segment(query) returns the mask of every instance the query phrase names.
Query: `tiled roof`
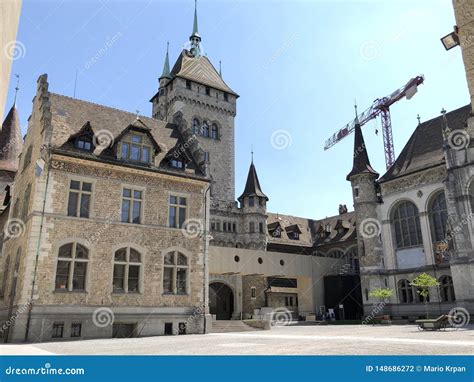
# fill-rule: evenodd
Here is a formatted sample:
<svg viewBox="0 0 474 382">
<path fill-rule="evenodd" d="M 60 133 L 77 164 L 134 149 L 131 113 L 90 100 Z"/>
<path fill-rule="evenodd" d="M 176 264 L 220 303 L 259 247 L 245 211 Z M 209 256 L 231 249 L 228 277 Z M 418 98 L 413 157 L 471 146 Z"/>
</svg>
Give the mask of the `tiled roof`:
<svg viewBox="0 0 474 382">
<path fill-rule="evenodd" d="M 177 60 L 171 72 L 171 75 L 183 78 L 197 82 L 231 94 L 237 95 L 223 80 L 212 64 L 206 56 L 201 56 L 195 57 L 187 54 L 186 50 L 183 50 Z"/>
<path fill-rule="evenodd" d="M 240 201 L 245 197 L 251 196 L 255 196 L 265 198 L 268 202 L 268 197 L 264 194 L 261 188 L 259 181 L 253 161 L 250 166 L 246 183 L 244 191 L 238 199 Z"/>
<path fill-rule="evenodd" d="M 2 128 L 0 132 L 0 170 L 16 172 L 18 169 L 19 156 L 22 150 L 23 144 L 21 133 L 18 113 L 15 105 L 13 105 L 9 111 L 2 125 Z"/>
<path fill-rule="evenodd" d="M 379 175 L 373 168 L 370 163 L 367 152 L 366 147 L 360 125 L 357 119 L 357 123 L 355 125 L 354 145 L 353 158 L 353 168 L 349 174 L 348 174 L 346 179 L 349 180 L 352 176 L 365 173 L 368 174 L 373 174 L 377 179 Z"/>
<path fill-rule="evenodd" d="M 52 140 L 52 146 L 56 148 L 66 148 L 71 137 L 79 132 L 88 123 L 96 136 L 101 136 L 108 137 L 114 142 L 120 137 L 124 130 L 132 126 L 140 127 L 148 130 L 160 148 L 157 160 L 159 164 L 177 144 L 181 140 L 185 139 L 182 133 L 188 133 L 180 131 L 177 125 L 173 123 L 168 123 L 155 119 L 142 116 L 137 117 L 135 114 L 109 107 L 53 93 L 50 93 L 50 98 L 53 131 Z M 100 155 L 105 151 L 103 147 L 98 146 L 94 153 Z"/>
<path fill-rule="evenodd" d="M 395 162 L 383 176 L 379 180 L 379 182 L 384 182 L 412 173 L 444 163 L 443 146 L 443 118 L 440 116 L 419 124 L 398 157 Z M 448 126 L 451 130 L 463 129 L 466 125 L 468 119 L 470 115 L 471 105 L 467 105 L 446 114 Z"/>
</svg>

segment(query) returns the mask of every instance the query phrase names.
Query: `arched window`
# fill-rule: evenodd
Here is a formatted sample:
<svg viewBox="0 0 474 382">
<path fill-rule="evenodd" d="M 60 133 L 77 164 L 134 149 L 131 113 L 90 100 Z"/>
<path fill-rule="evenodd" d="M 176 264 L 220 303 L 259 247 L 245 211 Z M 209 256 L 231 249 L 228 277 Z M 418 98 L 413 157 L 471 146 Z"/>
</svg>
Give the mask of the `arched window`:
<svg viewBox="0 0 474 382">
<path fill-rule="evenodd" d="M 399 296 L 399 298 L 401 303 L 413 303 L 414 299 L 413 293 L 413 289 L 408 280 L 404 279 L 403 279 L 398 282 Z"/>
<path fill-rule="evenodd" d="M 142 259 L 140 253 L 134 249 L 129 247 L 125 247 L 117 250 L 114 255 L 113 285 L 113 292 L 134 293 L 138 293 L 140 290 L 140 279 Z"/>
<path fill-rule="evenodd" d="M 351 265 L 351 270 L 355 273 L 359 273 L 360 269 L 359 260 L 357 247 L 354 247 L 348 251 L 346 255 L 347 263 Z"/>
<path fill-rule="evenodd" d="M 430 201 L 428 209 L 431 229 L 432 237 L 433 242 L 440 242 L 446 238 L 447 218 L 448 218 L 447 211 L 446 201 L 444 192 L 440 192 Z"/>
<path fill-rule="evenodd" d="M 212 124 L 211 131 L 211 138 L 214 139 L 218 139 L 218 128 L 216 124 Z"/>
<path fill-rule="evenodd" d="M 393 214 L 392 223 L 394 227 L 396 247 L 400 249 L 410 247 L 422 245 L 422 239 L 418 209 L 412 202 L 404 201 L 397 206 Z"/>
<path fill-rule="evenodd" d="M 188 263 L 188 260 L 186 256 L 180 252 L 176 251 L 165 254 L 164 259 L 163 289 L 163 293 L 168 294 L 187 294 Z"/>
<path fill-rule="evenodd" d="M 5 261 L 4 268 L 3 278 L 2 283 L 2 287 L 0 292 L 2 297 L 4 297 L 6 294 L 6 290 L 9 276 L 10 262 L 10 256 L 7 256 Z"/>
<path fill-rule="evenodd" d="M 200 135 L 200 123 L 199 119 L 195 118 L 193 120 L 192 128 L 193 134 L 198 135 Z"/>
<path fill-rule="evenodd" d="M 75 291 L 85 289 L 86 278 L 88 259 L 88 248 L 78 243 L 75 242 L 69 243 L 63 245 L 59 248 L 55 284 L 56 290 Z"/>
<path fill-rule="evenodd" d="M 202 131 L 202 136 L 207 137 L 209 137 L 210 133 L 209 125 L 207 121 L 205 121 L 203 122 Z"/>
<path fill-rule="evenodd" d="M 440 290 L 441 300 L 442 302 L 446 302 L 455 301 L 455 295 L 453 281 L 451 276 L 444 275 L 446 276 L 441 276 L 439 280 L 440 284 Z"/>
</svg>

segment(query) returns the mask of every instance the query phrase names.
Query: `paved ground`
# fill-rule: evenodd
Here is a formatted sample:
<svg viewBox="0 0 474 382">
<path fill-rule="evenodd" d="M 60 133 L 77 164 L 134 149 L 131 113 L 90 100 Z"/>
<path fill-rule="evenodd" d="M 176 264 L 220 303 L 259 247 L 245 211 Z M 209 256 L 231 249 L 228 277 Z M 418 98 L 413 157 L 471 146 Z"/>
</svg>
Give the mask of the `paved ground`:
<svg viewBox="0 0 474 382">
<path fill-rule="evenodd" d="M 416 326 L 368 326 L 342 325 L 340 326 L 297 326 L 273 327 L 271 331 L 262 331 L 235 333 L 218 333 L 203 335 L 168 336 L 126 339 L 113 339 L 61 342 L 21 345 L 0 345 L 0 354 L 64 354 L 68 355 L 93 354 L 107 355 L 118 354 L 217 355 L 282 355 L 305 354 L 309 355 L 322 354 L 344 355 L 359 354 L 415 354 L 419 355 L 446 354 L 474 354 L 474 325 L 463 329 L 432 332 L 419 332 Z"/>
</svg>

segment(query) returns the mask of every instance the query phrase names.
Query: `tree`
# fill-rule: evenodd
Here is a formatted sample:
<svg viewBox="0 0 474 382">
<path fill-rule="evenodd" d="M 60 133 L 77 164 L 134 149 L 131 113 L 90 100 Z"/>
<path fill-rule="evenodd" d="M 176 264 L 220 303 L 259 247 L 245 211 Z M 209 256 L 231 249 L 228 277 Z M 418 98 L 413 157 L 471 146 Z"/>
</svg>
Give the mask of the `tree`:
<svg viewBox="0 0 474 382">
<path fill-rule="evenodd" d="M 426 273 L 422 273 L 413 279 L 410 285 L 416 288 L 418 293 L 423 299 L 425 307 L 426 313 L 426 317 L 429 318 L 428 307 L 429 290 L 431 287 L 435 287 L 439 286 L 439 282 L 435 278 L 431 276 Z"/>
<path fill-rule="evenodd" d="M 382 312 L 382 316 L 383 314 L 384 306 L 392 295 L 393 294 L 393 290 L 389 288 L 377 288 L 371 291 L 370 290 L 369 296 L 371 297 L 378 298 L 380 303 L 379 306 L 381 306 Z"/>
</svg>

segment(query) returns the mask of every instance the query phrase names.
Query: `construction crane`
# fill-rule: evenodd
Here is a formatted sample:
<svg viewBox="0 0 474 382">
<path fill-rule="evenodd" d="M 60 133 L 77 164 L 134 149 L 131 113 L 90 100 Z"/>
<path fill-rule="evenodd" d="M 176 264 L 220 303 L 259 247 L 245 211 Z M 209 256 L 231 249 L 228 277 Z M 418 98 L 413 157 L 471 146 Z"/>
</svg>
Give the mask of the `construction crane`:
<svg viewBox="0 0 474 382">
<path fill-rule="evenodd" d="M 376 99 L 369 108 L 359 115 L 359 122 L 361 126 L 380 115 L 381 116 L 383 136 L 385 159 L 387 169 L 395 162 L 395 157 L 390 112 L 390 106 L 405 97 L 410 100 L 417 92 L 417 86 L 423 83 L 425 78 L 421 75 L 409 80 L 406 85 L 398 89 L 388 96 Z M 340 130 L 331 136 L 325 143 L 324 150 L 327 150 L 333 146 L 354 131 L 355 127 L 355 124 L 353 120 Z"/>
</svg>

